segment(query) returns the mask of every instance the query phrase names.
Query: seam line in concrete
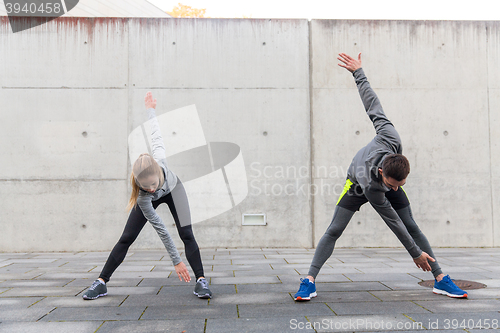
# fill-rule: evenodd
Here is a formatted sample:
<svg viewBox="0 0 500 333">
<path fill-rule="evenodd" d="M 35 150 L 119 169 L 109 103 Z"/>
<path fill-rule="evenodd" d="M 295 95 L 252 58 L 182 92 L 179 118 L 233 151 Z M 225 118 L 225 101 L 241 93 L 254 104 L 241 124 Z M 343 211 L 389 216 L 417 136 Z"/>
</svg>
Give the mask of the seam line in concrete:
<svg viewBox="0 0 500 333">
<path fill-rule="evenodd" d="M 403 313 L 403 316 L 407 317 L 409 319 L 415 323 L 416 323 L 418 322 L 411 317 Z M 427 330 L 428 328 L 423 325 L 423 322 L 420 322 L 421 326 Z"/>
<path fill-rule="evenodd" d="M 76 181 L 81 182 L 88 182 L 99 181 L 97 182 L 106 181 L 122 181 L 127 179 L 113 178 L 99 178 L 73 179 L 55 179 L 49 178 L 45 179 L 39 178 L 33 179 L 29 179 L 13 178 L 11 179 L 0 179 L 0 182 L 17 181 L 25 182 L 46 181 L 51 181 L 72 182 Z"/>
<path fill-rule="evenodd" d="M 131 171 L 132 166 L 131 165 L 134 161 L 130 161 L 130 148 L 128 144 L 128 135 L 132 132 L 131 125 L 131 118 L 134 119 L 131 116 L 133 111 L 131 105 L 132 105 L 131 101 L 130 84 L 130 56 L 131 50 L 130 52 L 131 47 L 130 38 L 130 22 L 127 20 L 123 27 L 126 29 L 126 33 L 127 53 L 126 55 L 127 59 L 127 87 L 126 85 L 127 93 L 127 149 L 126 166 L 127 164 L 126 170 L 125 179 L 129 180 L 129 175 L 131 174 L 132 170 Z M 146 143 L 149 149 L 148 140 L 146 140 Z"/>
<path fill-rule="evenodd" d="M 382 302 L 384 301 L 378 297 L 371 292 L 372 291 L 367 291 L 369 294 L 378 299 Z"/>
<path fill-rule="evenodd" d="M 47 313 L 42 316 L 38 319 L 35 321 L 37 322 L 39 321 L 52 312 L 56 309 L 58 308 L 56 307 L 55 307 Z"/>
<path fill-rule="evenodd" d="M 65 86 L 57 87 L 7 87 L 3 86 L 2 89 L 24 89 L 28 90 L 39 89 L 44 89 L 63 90 L 61 89 L 68 90 L 89 90 L 93 89 L 94 90 L 98 89 L 115 90 L 121 90 L 128 89 L 125 87 L 69 87 Z"/>
<path fill-rule="evenodd" d="M 377 281 L 377 282 L 386 287 L 390 289 L 391 290 L 395 290 L 385 284 L 379 281 Z"/>
<path fill-rule="evenodd" d="M 337 316 L 339 315 L 325 302 L 326 303 L 322 303 L 324 304 Z"/>
<path fill-rule="evenodd" d="M 127 295 L 124 299 L 118 306 L 119 307 L 127 300 L 130 295 Z"/>
<path fill-rule="evenodd" d="M 486 77 L 487 87 L 486 91 L 487 95 L 487 100 L 488 122 L 488 129 L 489 151 L 489 166 L 490 188 L 490 201 L 491 213 L 492 221 L 491 219 L 492 226 L 491 224 L 492 232 L 492 246 L 495 247 L 494 218 L 494 209 L 493 196 L 492 173 L 492 151 L 491 146 L 492 148 L 491 137 L 491 120 L 490 113 L 491 115 L 490 102 L 489 75 L 489 68 L 488 63 L 489 53 L 488 32 L 488 27 L 489 26 L 485 25 L 486 41 Z"/>
<path fill-rule="evenodd" d="M 313 72 L 312 47 L 312 35 L 311 33 L 312 29 L 311 25 L 313 21 L 308 21 L 308 32 L 309 52 L 308 56 L 309 62 L 309 120 L 309 143 L 310 159 L 309 163 L 310 177 L 310 181 L 309 185 L 312 186 L 314 178 L 313 175 L 312 168 L 314 161 L 314 157 L 313 116 L 313 81 L 312 76 Z M 315 231 L 314 208 L 314 195 L 309 194 L 310 198 L 310 208 L 311 230 L 311 248 L 315 248 Z"/>
<path fill-rule="evenodd" d="M 343 276 L 347 278 L 350 282 L 355 282 L 352 280 L 343 273 L 342 274 Z"/>
<path fill-rule="evenodd" d="M 82 290 L 75 294 L 75 297 L 79 295 L 80 293 L 84 292 L 87 288 L 88 287 L 84 287 Z"/>
<path fill-rule="evenodd" d="M 94 332 L 95 333 L 103 326 L 106 321 L 103 321 L 101 324 Z"/>
<path fill-rule="evenodd" d="M 27 307 L 28 308 L 30 308 L 32 306 L 45 299 L 49 297 L 46 296 L 37 301 Z"/>
<path fill-rule="evenodd" d="M 152 89 L 159 90 L 246 90 L 244 89 L 251 90 L 298 90 L 302 89 L 305 90 L 308 88 L 296 87 L 224 87 L 159 87 L 151 87 L 143 86 L 145 87 L 134 86 L 135 89 L 141 89 L 148 90 Z M 27 90 L 42 89 L 49 90 L 47 89 L 58 90 L 128 90 L 129 86 L 128 85 L 124 87 L 69 87 L 65 86 L 57 87 L 10 87 L 2 86 L 2 89 L 23 89 Z M 322 89 L 337 89 L 335 88 L 319 88 Z"/>
<path fill-rule="evenodd" d="M 146 307 L 142 313 L 141 314 L 139 318 L 138 317 L 138 321 L 142 319 L 141 318 L 147 309 L 148 307 L 147 305 Z"/>
<path fill-rule="evenodd" d="M 67 285 L 76 280 L 76 278 L 63 285 L 61 286 L 63 287 L 67 286 Z"/>
<path fill-rule="evenodd" d="M 421 281 L 425 281 L 423 279 L 413 275 L 412 273 L 407 273 L 408 275 L 418 279 Z"/>
<path fill-rule="evenodd" d="M 429 311 L 430 313 L 434 313 L 433 312 L 423 306 L 419 304 L 414 301 L 410 301 L 410 302 L 415 304 L 425 310 Z"/>
<path fill-rule="evenodd" d="M 304 316 L 304 317 L 307 321 L 308 322 L 310 323 L 312 328 L 314 331 L 315 332 L 317 333 L 318 332 L 315 327 L 315 326 L 310 320 L 307 316 Z"/>
</svg>

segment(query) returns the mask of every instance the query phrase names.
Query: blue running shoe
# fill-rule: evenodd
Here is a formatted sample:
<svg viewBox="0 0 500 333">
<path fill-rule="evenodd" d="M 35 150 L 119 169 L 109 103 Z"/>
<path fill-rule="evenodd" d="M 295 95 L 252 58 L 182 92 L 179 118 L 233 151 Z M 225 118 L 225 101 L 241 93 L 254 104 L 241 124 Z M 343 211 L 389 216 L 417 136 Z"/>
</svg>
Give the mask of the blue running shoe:
<svg viewBox="0 0 500 333">
<path fill-rule="evenodd" d="M 466 292 L 462 290 L 457 286 L 456 285 L 449 276 L 450 275 L 446 275 L 442 280 L 438 282 L 436 279 L 433 290 L 433 293 L 438 294 L 444 295 L 455 298 L 467 298 L 468 296 L 467 292 Z"/>
<path fill-rule="evenodd" d="M 317 296 L 315 284 L 314 282 L 310 282 L 309 279 L 305 278 L 307 279 L 301 279 L 301 282 L 299 290 L 294 296 L 294 300 L 297 301 L 308 301 L 312 298 L 316 297 Z"/>
</svg>

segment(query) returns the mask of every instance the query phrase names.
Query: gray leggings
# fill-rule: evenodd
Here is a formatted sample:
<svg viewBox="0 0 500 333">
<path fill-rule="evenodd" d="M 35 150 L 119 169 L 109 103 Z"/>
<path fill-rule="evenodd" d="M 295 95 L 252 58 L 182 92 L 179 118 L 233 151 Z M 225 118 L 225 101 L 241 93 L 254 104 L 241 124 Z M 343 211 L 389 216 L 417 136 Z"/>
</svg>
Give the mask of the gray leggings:
<svg viewBox="0 0 500 333">
<path fill-rule="evenodd" d="M 336 241 L 342 234 L 357 209 L 368 200 L 362 195 L 354 194 L 354 190 L 350 195 L 343 196 L 336 207 L 331 224 L 329 226 L 319 242 L 312 261 L 308 274 L 315 279 L 321 268 L 328 259 L 332 255 Z M 398 191 L 390 191 L 386 193 L 386 196 L 393 206 L 409 233 L 421 250 L 429 254 L 432 258 L 436 259 L 429 243 L 426 237 L 413 219 L 409 202 L 403 190 L 399 187 Z M 429 262 L 434 277 L 443 273 L 437 261 Z"/>
</svg>

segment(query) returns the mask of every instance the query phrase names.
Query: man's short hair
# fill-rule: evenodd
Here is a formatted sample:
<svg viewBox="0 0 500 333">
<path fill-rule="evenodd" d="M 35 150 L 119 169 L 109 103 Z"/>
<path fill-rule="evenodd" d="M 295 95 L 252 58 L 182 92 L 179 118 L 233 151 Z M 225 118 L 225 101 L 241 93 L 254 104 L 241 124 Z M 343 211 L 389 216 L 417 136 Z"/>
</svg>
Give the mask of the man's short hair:
<svg viewBox="0 0 500 333">
<path fill-rule="evenodd" d="M 408 159 L 404 156 L 400 154 L 392 154 L 385 157 L 382 167 L 383 173 L 386 178 L 391 177 L 397 181 L 401 181 L 407 178 L 407 177 L 410 172 L 410 165 Z"/>
</svg>

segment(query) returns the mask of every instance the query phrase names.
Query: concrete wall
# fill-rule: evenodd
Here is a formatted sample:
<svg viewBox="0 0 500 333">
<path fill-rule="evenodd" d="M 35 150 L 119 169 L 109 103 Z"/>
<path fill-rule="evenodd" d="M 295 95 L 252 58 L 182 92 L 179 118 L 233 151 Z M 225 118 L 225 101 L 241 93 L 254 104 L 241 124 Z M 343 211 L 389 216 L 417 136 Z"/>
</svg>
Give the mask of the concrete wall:
<svg viewBox="0 0 500 333">
<path fill-rule="evenodd" d="M 111 249 L 121 233 L 128 215 L 125 209 L 129 194 L 128 134 L 146 120 L 143 104 L 144 93 L 151 90 L 158 101 L 157 115 L 195 103 L 207 142 L 232 142 L 240 146 L 247 173 L 249 192 L 247 198 L 233 209 L 193 226 L 200 247 L 315 247 L 331 219 L 352 156 L 374 136 L 374 129 L 364 111 L 350 73 L 336 65 L 337 52 L 363 53 L 363 68 L 402 138 L 405 152 L 413 166 L 406 188 L 417 221 L 434 246 L 497 246 L 500 240 L 500 196 L 498 191 L 500 154 L 496 128 L 500 121 L 500 86 L 496 79 L 500 73 L 500 25 L 496 22 L 477 22 L 286 20 L 158 19 L 115 19 L 60 18 L 32 29 L 12 34 L 7 17 L 1 17 L 0 28 L 0 100 L 3 106 L 0 112 L 0 212 L 0 251 L 63 251 Z M 399 246 L 397 239 L 367 204 L 354 217 L 338 246 Z M 163 244 L 148 225 L 133 246 L 139 248 L 161 248 Z M 242 213 L 266 213 L 267 226 L 241 226 Z M 178 246 L 182 248 L 167 207 L 158 208 Z"/>
</svg>

